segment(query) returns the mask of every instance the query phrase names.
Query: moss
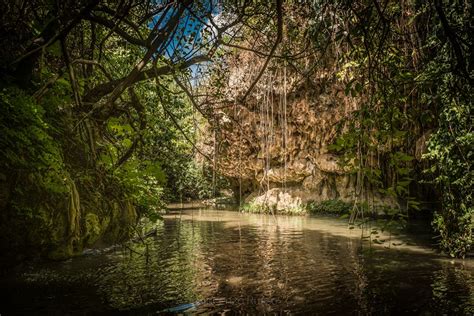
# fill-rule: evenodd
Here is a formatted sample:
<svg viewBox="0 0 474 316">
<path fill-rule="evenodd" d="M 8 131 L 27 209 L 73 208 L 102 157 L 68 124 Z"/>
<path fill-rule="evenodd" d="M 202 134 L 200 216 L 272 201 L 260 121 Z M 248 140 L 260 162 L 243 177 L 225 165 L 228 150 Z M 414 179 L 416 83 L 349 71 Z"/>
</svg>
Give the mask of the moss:
<svg viewBox="0 0 474 316">
<path fill-rule="evenodd" d="M 127 239 L 131 236 L 132 232 L 132 227 L 136 222 L 137 218 L 137 214 L 136 210 L 134 206 L 129 200 L 125 200 L 125 202 L 113 201 L 108 204 L 107 214 L 111 214 L 103 221 L 103 233 L 101 238 L 105 243 L 110 244 L 116 243 Z"/>
<path fill-rule="evenodd" d="M 101 234 L 101 226 L 100 221 L 97 215 L 92 213 L 88 213 L 85 217 L 85 226 L 84 243 L 86 246 L 90 246 L 94 244 L 99 238 Z"/>
<path fill-rule="evenodd" d="M 90 148 L 84 144 L 82 134 L 70 129 L 72 118 L 60 112 L 49 111 L 47 116 L 44 108 L 34 98 L 15 88 L 10 87 L 0 91 L 0 125 L 2 129 L 0 136 L 0 144 L 6 149 L 0 153 L 0 259 L 0 265 L 14 265 L 24 260 L 36 258 L 65 259 L 81 253 L 84 246 L 89 246 L 99 241 L 115 243 L 130 237 L 131 225 L 135 224 L 137 214 L 130 200 L 136 187 L 125 185 L 123 179 L 115 175 L 104 174 L 102 168 L 91 168 Z"/>
</svg>

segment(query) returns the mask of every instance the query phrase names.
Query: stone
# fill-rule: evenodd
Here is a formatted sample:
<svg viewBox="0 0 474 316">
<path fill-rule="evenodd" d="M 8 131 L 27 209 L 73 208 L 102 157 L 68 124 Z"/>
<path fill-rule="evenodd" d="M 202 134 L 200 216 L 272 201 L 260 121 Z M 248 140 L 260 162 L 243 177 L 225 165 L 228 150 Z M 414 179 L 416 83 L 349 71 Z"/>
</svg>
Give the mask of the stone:
<svg viewBox="0 0 474 316">
<path fill-rule="evenodd" d="M 268 208 L 272 210 L 281 211 L 292 209 L 297 209 L 302 207 L 305 200 L 303 192 L 301 190 L 293 188 L 274 188 L 265 192 L 261 195 L 253 195 L 246 200 L 249 203 L 255 206 Z"/>
<path fill-rule="evenodd" d="M 322 171 L 330 173 L 342 174 L 346 173 L 346 172 L 343 167 L 339 164 L 338 157 L 334 155 L 330 154 L 323 154 L 314 158 L 314 162 L 317 168 Z"/>
<path fill-rule="evenodd" d="M 319 171 L 314 171 L 313 174 L 305 178 L 302 184 L 302 188 L 308 191 L 315 191 L 320 190 L 323 180 L 327 177 L 324 175 L 318 170 Z"/>
<path fill-rule="evenodd" d="M 302 182 L 307 176 L 311 175 L 314 165 L 310 162 L 306 160 L 300 159 L 288 164 L 286 167 L 276 167 L 272 168 L 267 172 L 268 180 L 274 183 L 297 182 Z"/>
</svg>

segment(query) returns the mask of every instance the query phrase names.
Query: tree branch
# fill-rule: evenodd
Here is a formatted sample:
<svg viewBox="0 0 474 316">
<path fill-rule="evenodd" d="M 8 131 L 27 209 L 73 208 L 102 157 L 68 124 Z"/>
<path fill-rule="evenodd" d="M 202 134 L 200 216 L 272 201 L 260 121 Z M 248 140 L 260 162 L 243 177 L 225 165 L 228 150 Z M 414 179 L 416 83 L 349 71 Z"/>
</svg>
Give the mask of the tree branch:
<svg viewBox="0 0 474 316">
<path fill-rule="evenodd" d="M 56 33 L 50 38 L 43 38 L 44 34 L 50 31 L 49 27 L 55 27 L 51 22 L 48 26 L 37 39 L 33 40 L 33 44 L 31 45 L 29 50 L 23 55 L 14 61 L 13 64 L 16 64 L 21 62 L 27 58 L 33 55 L 45 47 L 48 47 L 59 39 L 66 36 L 82 19 L 86 15 L 99 3 L 99 0 L 93 0 L 78 13 L 64 28 L 60 30 Z"/>
<path fill-rule="evenodd" d="M 139 72 L 136 77 L 132 78 L 134 79 L 127 82 L 131 85 L 138 82 L 152 79 L 157 76 L 161 76 L 171 74 L 177 70 L 182 70 L 187 68 L 194 64 L 210 60 L 207 56 L 199 55 L 201 56 L 196 56 L 182 63 L 163 66 L 158 68 L 153 68 L 143 71 Z M 97 102 L 103 97 L 109 94 L 113 91 L 115 87 L 121 84 L 127 80 L 128 76 L 118 79 L 112 80 L 106 83 L 98 85 L 89 91 L 84 98 L 84 101 L 89 102 Z"/>
<path fill-rule="evenodd" d="M 251 84 L 244 96 L 240 99 L 240 103 L 244 103 L 246 99 L 262 76 L 265 71 L 268 64 L 276 50 L 279 44 L 282 40 L 283 27 L 283 23 L 282 0 L 276 0 L 277 18 L 277 37 L 273 46 L 266 60 L 259 73 L 255 79 Z"/>
<path fill-rule="evenodd" d="M 110 95 L 106 103 L 106 107 L 110 107 L 117 98 L 122 94 L 124 90 L 136 81 L 140 74 L 143 74 L 142 70 L 147 64 L 153 55 L 160 54 L 159 48 L 163 49 L 166 45 L 168 43 L 168 39 L 173 35 L 176 28 L 185 9 L 186 5 L 190 3 L 190 0 L 185 0 L 180 6 L 176 13 L 166 22 L 166 26 L 159 30 L 157 36 L 153 40 L 151 46 L 146 53 L 140 62 L 135 65 L 135 66 L 127 77 L 116 85 Z"/>
<path fill-rule="evenodd" d="M 195 144 L 187 135 L 184 131 L 179 124 L 177 120 L 172 113 L 166 106 L 164 101 L 160 93 L 158 93 L 160 100 L 161 105 L 164 111 L 170 118 L 173 123 L 176 127 L 181 133 L 187 141 L 191 144 L 194 149 L 195 150 L 205 158 L 210 161 L 212 162 L 214 160 L 200 150 Z"/>
<path fill-rule="evenodd" d="M 85 16 L 85 19 L 91 21 L 91 22 L 95 22 L 111 30 L 127 41 L 132 44 L 149 48 L 150 44 L 146 41 L 132 36 L 113 22 L 112 21 L 97 15 L 95 15 L 89 14 Z"/>
<path fill-rule="evenodd" d="M 454 33 L 447 19 L 442 7 L 442 0 L 435 0 L 434 3 L 436 10 L 441 22 L 445 34 L 450 42 L 456 57 L 456 67 L 472 85 L 474 81 L 470 75 L 467 69 L 465 59 L 462 52 L 462 49 L 459 43 L 458 43 L 456 34 Z"/>
</svg>

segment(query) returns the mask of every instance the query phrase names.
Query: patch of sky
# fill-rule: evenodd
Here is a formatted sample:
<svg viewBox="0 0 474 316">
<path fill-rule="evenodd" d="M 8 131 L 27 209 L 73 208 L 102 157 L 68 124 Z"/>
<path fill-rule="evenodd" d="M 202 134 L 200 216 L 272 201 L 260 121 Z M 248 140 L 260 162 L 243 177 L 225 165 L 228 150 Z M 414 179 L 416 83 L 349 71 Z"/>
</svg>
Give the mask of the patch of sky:
<svg viewBox="0 0 474 316">
<path fill-rule="evenodd" d="M 197 55 L 204 55 L 209 52 L 216 37 L 214 26 L 210 22 L 210 18 L 219 14 L 220 8 L 218 0 L 199 0 L 197 1 L 192 1 L 186 8 L 177 25 L 167 43 L 162 46 L 159 54 L 174 63 L 185 61 Z M 168 10 L 165 10 L 155 15 L 149 25 L 151 29 L 158 27 L 160 29 L 166 26 L 167 22 L 176 14 L 177 10 L 176 4 L 180 1 L 175 1 Z M 205 68 L 206 64 L 199 64 L 190 67 L 192 78 L 196 78 L 200 73 L 200 69 Z M 169 5 L 170 1 L 162 0 L 157 0 L 155 4 L 164 6 Z M 157 23 L 160 23 L 157 27 Z"/>
</svg>

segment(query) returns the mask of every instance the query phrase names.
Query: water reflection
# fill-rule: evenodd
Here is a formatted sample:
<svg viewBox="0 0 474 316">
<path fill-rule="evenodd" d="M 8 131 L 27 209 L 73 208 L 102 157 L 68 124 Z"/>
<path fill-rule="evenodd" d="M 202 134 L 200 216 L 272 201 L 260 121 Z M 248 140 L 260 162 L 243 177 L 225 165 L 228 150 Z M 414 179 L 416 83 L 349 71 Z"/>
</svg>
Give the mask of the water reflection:
<svg viewBox="0 0 474 316">
<path fill-rule="evenodd" d="M 430 249 L 418 244 L 408 236 L 379 236 L 390 243 L 372 244 L 360 238 L 362 234 L 369 234 L 371 229 L 364 231 L 358 228 L 350 230 L 344 222 L 335 219 L 299 217 L 278 217 L 223 211 L 187 210 L 166 216 L 158 227 L 156 236 L 109 254 L 77 258 L 68 262 L 45 267 L 33 267 L 31 271 L 1 283 L 2 290 L 9 289 L 10 307 L 20 312 L 26 309 L 37 311 L 78 312 L 119 311 L 143 314 L 154 313 L 185 304 L 191 311 L 208 313 L 230 311 L 255 314 L 264 312 L 337 314 L 426 313 L 465 314 L 474 313 L 474 286 L 472 261 L 458 261 L 440 260 Z M 74 289 L 71 296 L 67 296 L 64 289 Z M 24 301 L 30 296 L 34 296 L 35 300 Z"/>
</svg>

